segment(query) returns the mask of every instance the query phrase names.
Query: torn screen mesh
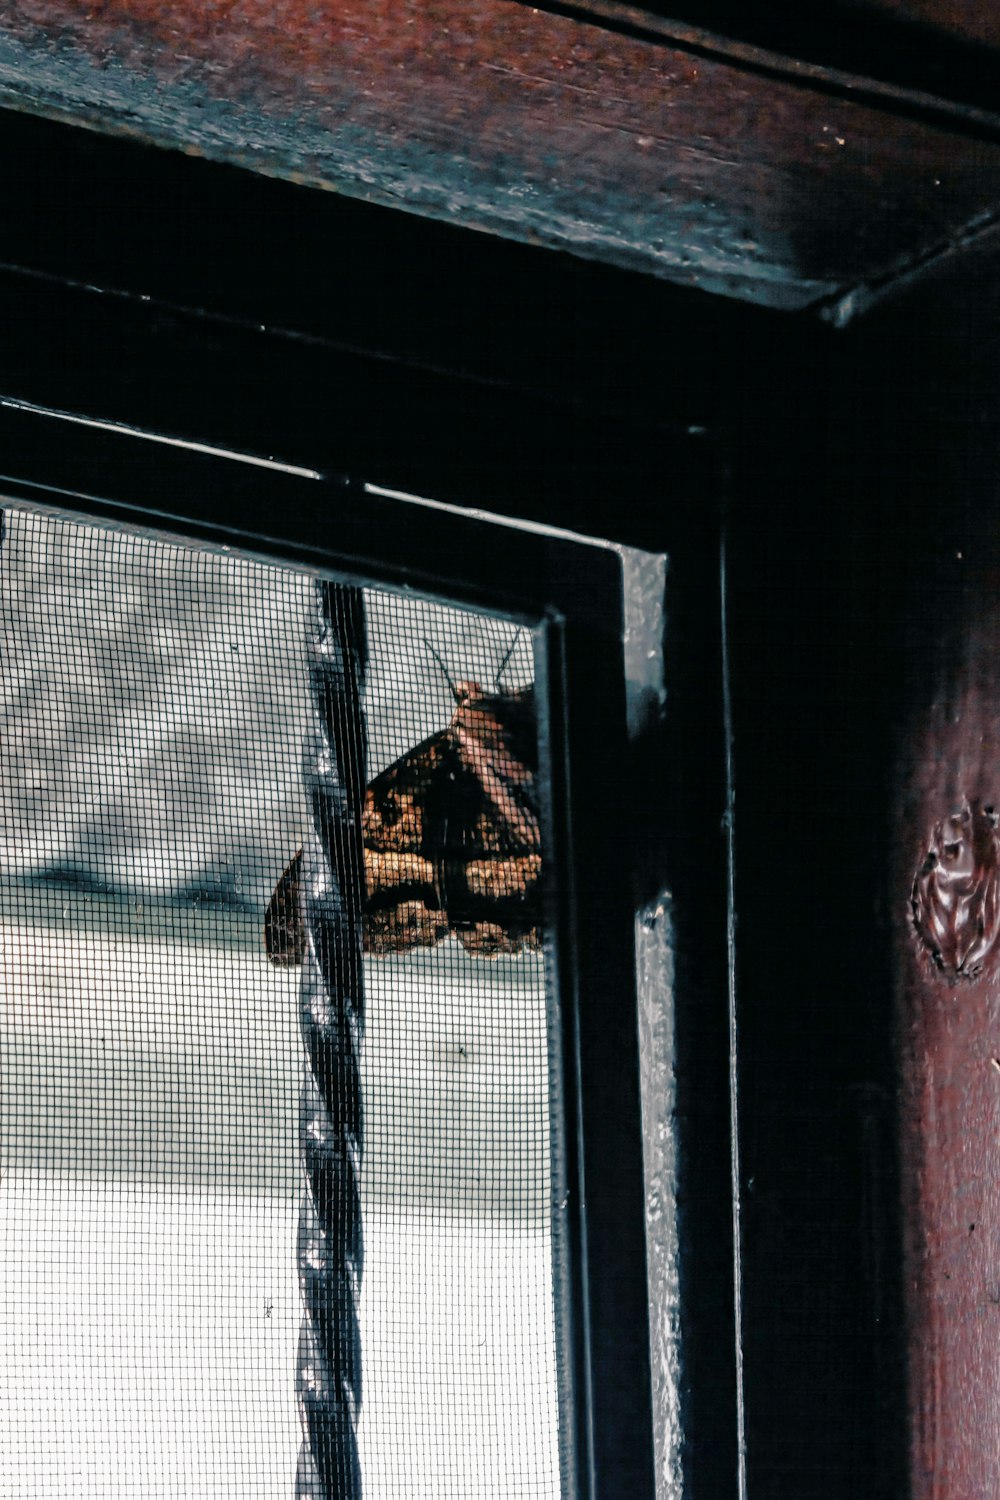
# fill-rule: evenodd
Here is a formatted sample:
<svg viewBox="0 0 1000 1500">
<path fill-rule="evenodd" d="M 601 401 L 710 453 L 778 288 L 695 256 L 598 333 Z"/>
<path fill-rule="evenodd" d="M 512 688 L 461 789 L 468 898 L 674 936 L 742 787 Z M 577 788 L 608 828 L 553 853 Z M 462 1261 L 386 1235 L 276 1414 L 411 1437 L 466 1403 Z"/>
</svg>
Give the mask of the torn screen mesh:
<svg viewBox="0 0 1000 1500">
<path fill-rule="evenodd" d="M 295 1251 L 300 1202 L 299 1099 L 304 1070 L 294 963 L 268 963 L 263 940 L 264 909 L 308 822 L 299 763 L 309 709 L 308 633 L 314 620 L 315 580 L 288 569 L 10 507 L 0 554 L 3 737 L 0 932 L 3 949 L 0 1019 L 1 1497 L 292 1497 L 301 1436 L 296 1405 L 296 1353 L 302 1312 Z M 415 947 L 385 935 L 365 956 L 366 1024 L 362 1063 L 365 1139 L 361 1185 L 366 1259 L 359 1303 L 364 1388 L 358 1438 L 366 1497 L 554 1497 L 562 1493 L 553 1201 L 551 1024 L 535 913 L 500 901 L 496 922 L 482 905 L 459 932 L 417 911 L 432 927 Z M 472 688 L 524 704 L 534 677 L 532 633 L 511 622 L 367 589 L 369 782 L 447 730 Z M 486 896 L 505 896 L 495 862 L 476 876 Z"/>
</svg>

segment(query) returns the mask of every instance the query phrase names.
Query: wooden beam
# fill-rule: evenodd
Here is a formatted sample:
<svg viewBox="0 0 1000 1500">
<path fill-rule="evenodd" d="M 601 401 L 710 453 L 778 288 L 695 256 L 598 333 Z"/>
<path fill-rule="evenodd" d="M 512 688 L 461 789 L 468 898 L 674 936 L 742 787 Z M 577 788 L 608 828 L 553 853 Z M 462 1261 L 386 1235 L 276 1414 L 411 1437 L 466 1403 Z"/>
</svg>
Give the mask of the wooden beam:
<svg viewBox="0 0 1000 1500">
<path fill-rule="evenodd" d="M 772 79 L 650 36 L 611 30 L 567 14 L 544 13 L 509 0 L 432 0 L 418 5 L 372 0 L 287 0 L 276 25 L 274 6 L 261 0 L 112 0 L 84 7 L 79 0 L 28 0 L 0 23 L 0 100 L 446 220 L 566 250 L 775 307 L 802 308 L 912 265 L 991 213 L 1000 192 L 1000 144 L 974 140 L 812 88 L 804 79 Z"/>
</svg>

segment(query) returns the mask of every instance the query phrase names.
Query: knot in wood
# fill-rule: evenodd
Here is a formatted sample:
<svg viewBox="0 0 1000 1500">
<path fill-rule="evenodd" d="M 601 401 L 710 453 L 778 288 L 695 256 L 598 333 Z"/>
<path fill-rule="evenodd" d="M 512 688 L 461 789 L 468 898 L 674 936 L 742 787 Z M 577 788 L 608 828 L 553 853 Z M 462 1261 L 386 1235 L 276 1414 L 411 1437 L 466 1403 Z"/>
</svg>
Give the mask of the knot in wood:
<svg viewBox="0 0 1000 1500">
<path fill-rule="evenodd" d="M 917 872 L 911 892 L 911 912 L 917 937 L 935 965 L 950 976 L 973 979 L 1000 966 L 1000 818 L 992 806 L 966 802 L 959 811 L 937 821 L 932 831 L 925 856 Z"/>
</svg>

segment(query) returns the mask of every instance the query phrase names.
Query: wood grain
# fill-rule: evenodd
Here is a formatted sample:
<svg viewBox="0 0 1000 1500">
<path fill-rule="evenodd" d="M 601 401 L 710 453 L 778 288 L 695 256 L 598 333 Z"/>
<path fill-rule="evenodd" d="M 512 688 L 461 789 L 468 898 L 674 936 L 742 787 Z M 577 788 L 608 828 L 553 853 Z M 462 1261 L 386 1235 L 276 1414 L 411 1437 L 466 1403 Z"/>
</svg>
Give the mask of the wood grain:
<svg viewBox="0 0 1000 1500">
<path fill-rule="evenodd" d="M 505 0 L 315 0 L 287 0 L 279 18 L 266 0 L 110 0 L 86 7 L 77 0 L 27 0 L 0 20 L 0 99 L 462 224 L 537 242 L 773 306 L 801 307 L 894 272 L 944 247 L 993 208 L 1000 171 L 1000 147 L 805 87 L 802 81 L 767 78 L 641 34 L 630 35 Z"/>
<path fill-rule="evenodd" d="M 953 961 L 931 963 L 901 900 L 897 906 L 901 1014 L 906 1280 L 909 1308 L 913 1486 L 914 1500 L 950 1500 L 994 1495 L 1000 1464 L 1000 1366 L 996 1354 L 1000 1325 L 1000 986 L 991 953 L 969 972 Z M 899 849 L 899 876 L 904 884 L 924 860 L 926 840 L 940 820 L 961 819 L 964 809 L 990 807 L 1000 792 L 1000 598 L 994 578 L 980 577 L 956 599 L 956 619 L 941 622 L 935 678 L 923 703 L 915 707 L 907 738 L 913 751 L 902 802 L 904 832 Z"/>
</svg>

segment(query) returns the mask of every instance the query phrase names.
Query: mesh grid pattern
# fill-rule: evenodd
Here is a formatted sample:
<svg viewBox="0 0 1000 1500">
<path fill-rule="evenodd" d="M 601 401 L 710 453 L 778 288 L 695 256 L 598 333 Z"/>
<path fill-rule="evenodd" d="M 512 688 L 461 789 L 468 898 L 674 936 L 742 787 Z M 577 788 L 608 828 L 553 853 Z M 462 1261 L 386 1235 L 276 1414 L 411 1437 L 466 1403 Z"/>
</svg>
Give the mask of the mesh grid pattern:
<svg viewBox="0 0 1000 1500">
<path fill-rule="evenodd" d="M 309 698 L 305 649 L 313 580 L 290 570 L 41 513 L 8 508 L 0 561 L 2 772 L 0 776 L 0 1204 L 0 1311 L 6 1352 L 0 1366 L 0 1497 L 292 1496 L 300 1434 L 295 1405 L 295 1353 L 301 1317 L 295 1235 L 300 1195 L 298 1103 L 304 1067 L 297 1015 L 297 970 L 269 965 L 261 939 L 264 908 L 306 825 L 299 764 Z M 366 956 L 367 1024 L 362 1066 L 366 1137 L 362 1182 L 366 1257 L 360 1304 L 364 1389 L 359 1438 L 366 1497 L 558 1496 L 560 1471 L 551 1217 L 549 1028 L 543 958 L 530 947 L 486 958 L 449 936 L 432 947 Z M 533 681 L 532 635 L 508 622 L 373 590 L 366 590 L 370 657 L 366 694 L 370 779 L 450 724 L 456 703 L 445 675 L 515 695 Z"/>
</svg>

